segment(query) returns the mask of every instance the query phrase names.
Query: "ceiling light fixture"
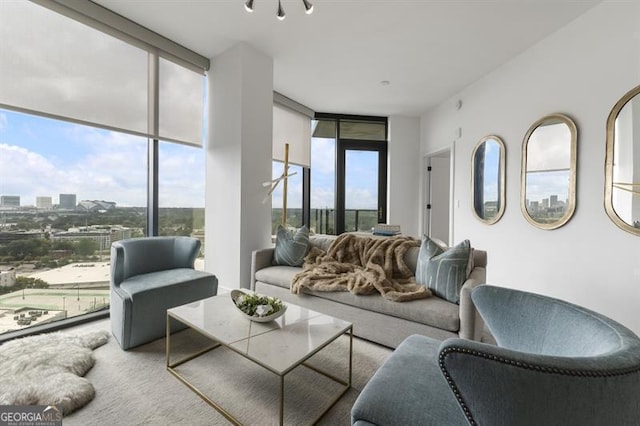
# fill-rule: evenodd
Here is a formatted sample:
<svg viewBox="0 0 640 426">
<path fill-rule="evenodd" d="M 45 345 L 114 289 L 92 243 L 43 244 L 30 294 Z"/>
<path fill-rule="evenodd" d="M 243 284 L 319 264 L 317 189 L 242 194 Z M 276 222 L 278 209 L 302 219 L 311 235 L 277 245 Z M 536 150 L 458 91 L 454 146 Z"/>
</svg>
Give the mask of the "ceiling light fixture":
<svg viewBox="0 0 640 426">
<path fill-rule="evenodd" d="M 312 14 L 313 12 L 313 5 L 307 0 L 302 0 L 305 8 L 305 13 L 308 14 Z"/>
<path fill-rule="evenodd" d="M 287 17 L 286 16 L 284 9 L 282 7 L 281 0 L 278 0 L 278 6 L 277 17 L 279 20 L 283 20 Z"/>
<path fill-rule="evenodd" d="M 286 18 L 286 14 L 282 4 L 281 0 L 278 0 L 278 7 L 276 16 L 279 20 L 283 20 Z M 312 14 L 314 9 L 313 4 L 308 0 L 302 0 L 305 10 L 305 14 Z M 244 4 L 245 10 L 248 12 L 254 12 L 254 0 L 246 0 Z"/>
</svg>

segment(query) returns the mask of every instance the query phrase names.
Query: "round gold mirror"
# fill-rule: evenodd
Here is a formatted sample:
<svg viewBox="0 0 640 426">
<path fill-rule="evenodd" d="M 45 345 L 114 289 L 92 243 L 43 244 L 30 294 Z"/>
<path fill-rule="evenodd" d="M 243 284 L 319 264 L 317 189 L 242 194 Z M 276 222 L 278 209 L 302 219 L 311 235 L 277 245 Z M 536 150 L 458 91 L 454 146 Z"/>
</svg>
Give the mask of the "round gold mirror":
<svg viewBox="0 0 640 426">
<path fill-rule="evenodd" d="M 640 235 L 640 86 L 637 86 L 624 95 L 613 108 L 607 120 L 606 131 L 605 190 L 605 209 L 608 215 L 617 226 L 626 231 L 636 235 Z"/>
<path fill-rule="evenodd" d="M 496 223 L 504 215 L 505 205 L 505 144 L 498 136 L 489 135 L 479 141 L 472 154 L 472 182 L 473 212 L 477 219 L 488 225 Z"/>
<path fill-rule="evenodd" d="M 556 229 L 567 223 L 574 213 L 576 202 L 575 192 L 576 184 L 577 128 L 572 119 L 562 114 L 553 114 L 544 117 L 533 124 L 526 133 L 523 143 L 522 154 L 521 187 L 521 209 L 524 216 L 529 223 L 541 229 Z"/>
</svg>

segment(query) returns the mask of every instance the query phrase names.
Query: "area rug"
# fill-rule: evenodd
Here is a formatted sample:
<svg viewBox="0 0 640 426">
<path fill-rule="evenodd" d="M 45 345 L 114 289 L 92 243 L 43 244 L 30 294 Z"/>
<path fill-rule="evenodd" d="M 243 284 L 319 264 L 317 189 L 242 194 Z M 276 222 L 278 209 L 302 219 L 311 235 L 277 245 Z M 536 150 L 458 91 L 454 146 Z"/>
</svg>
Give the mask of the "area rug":
<svg viewBox="0 0 640 426">
<path fill-rule="evenodd" d="M 165 426 L 228 426 L 230 422 L 166 370 L 165 338 L 122 352 L 115 339 L 111 339 L 109 343 L 95 352 L 97 363 L 86 376 L 96 387 L 96 398 L 85 407 L 64 418 L 64 426 L 160 425 Z M 219 348 L 180 367 L 181 373 L 188 377 L 201 391 L 235 416 L 246 426 L 261 426 L 278 425 L 279 380 L 277 376 L 223 348 Z M 303 366 L 287 375 L 285 382 L 285 425 L 307 426 L 328 406 L 327 402 L 339 391 L 331 381 Z M 370 342 L 353 338 L 353 378 L 352 387 L 317 424 L 321 426 L 350 426 L 350 409 L 366 383 L 392 351 Z M 343 336 L 315 356 L 309 363 L 342 378 L 347 373 L 349 341 L 348 336 Z M 210 341 L 186 330 L 173 335 L 171 341 L 178 359 Z M 110 329 L 108 319 L 83 326 L 92 329 Z"/>
<path fill-rule="evenodd" d="M 0 405 L 61 405 L 64 416 L 83 406 L 94 398 L 95 390 L 92 384 L 83 376 L 94 366 L 95 360 L 92 350 L 106 343 L 110 337 L 108 331 L 100 330 L 82 334 L 52 333 L 26 337 L 12 340 L 0 346 Z"/>
</svg>

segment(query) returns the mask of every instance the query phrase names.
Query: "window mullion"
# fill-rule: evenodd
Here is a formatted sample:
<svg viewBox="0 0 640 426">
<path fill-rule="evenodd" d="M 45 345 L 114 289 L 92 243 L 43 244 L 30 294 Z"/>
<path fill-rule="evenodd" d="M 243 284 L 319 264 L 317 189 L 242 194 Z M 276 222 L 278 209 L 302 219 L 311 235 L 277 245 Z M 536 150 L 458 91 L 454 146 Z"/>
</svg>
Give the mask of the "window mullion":
<svg viewBox="0 0 640 426">
<path fill-rule="evenodd" d="M 148 175 L 147 179 L 148 183 L 147 204 L 147 236 L 156 236 L 159 234 L 158 213 L 159 197 L 158 193 L 159 187 L 159 143 L 158 139 L 159 125 L 159 57 L 157 53 L 149 53 L 148 72 L 148 133 L 154 137 L 148 139 Z"/>
</svg>

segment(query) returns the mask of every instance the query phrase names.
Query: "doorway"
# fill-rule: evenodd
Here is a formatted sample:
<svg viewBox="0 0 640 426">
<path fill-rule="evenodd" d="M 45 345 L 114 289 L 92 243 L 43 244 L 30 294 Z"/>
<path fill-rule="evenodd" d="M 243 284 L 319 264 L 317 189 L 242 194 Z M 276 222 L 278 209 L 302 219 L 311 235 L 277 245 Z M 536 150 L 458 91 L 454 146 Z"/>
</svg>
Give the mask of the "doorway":
<svg viewBox="0 0 640 426">
<path fill-rule="evenodd" d="M 438 239 L 450 246 L 451 225 L 450 221 L 451 213 L 451 150 L 448 149 L 426 156 L 425 173 L 425 188 L 426 192 L 425 197 L 425 222 L 424 226 L 425 234 L 432 238 Z"/>
<path fill-rule="evenodd" d="M 340 140 L 337 157 L 337 194 L 336 229 L 337 233 L 370 231 L 377 223 L 386 223 L 387 179 L 387 144 L 376 141 Z"/>
</svg>

